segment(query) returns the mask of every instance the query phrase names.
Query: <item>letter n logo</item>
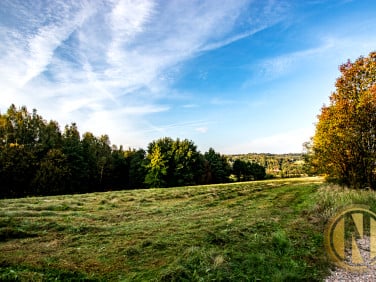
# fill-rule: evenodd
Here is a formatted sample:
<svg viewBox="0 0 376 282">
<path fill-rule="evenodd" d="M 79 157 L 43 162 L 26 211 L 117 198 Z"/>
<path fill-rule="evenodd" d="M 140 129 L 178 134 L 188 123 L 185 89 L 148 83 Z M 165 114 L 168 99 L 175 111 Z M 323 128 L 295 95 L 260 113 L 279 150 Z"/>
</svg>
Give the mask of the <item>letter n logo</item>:
<svg viewBox="0 0 376 282">
<path fill-rule="evenodd" d="M 331 219 L 325 231 L 325 246 L 331 260 L 340 267 L 348 269 L 352 271 L 364 271 L 376 263 L 376 214 L 370 211 L 368 207 L 364 206 L 351 206 L 338 214 Z"/>
</svg>

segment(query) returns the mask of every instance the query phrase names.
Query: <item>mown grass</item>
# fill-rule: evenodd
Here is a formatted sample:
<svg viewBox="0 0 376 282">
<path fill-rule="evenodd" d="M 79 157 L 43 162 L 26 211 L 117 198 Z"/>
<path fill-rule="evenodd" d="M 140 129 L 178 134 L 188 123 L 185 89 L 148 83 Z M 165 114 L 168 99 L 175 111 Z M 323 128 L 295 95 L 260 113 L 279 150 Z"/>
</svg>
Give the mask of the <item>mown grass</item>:
<svg viewBox="0 0 376 282">
<path fill-rule="evenodd" d="M 42 281 L 57 280 L 160 281 L 289 281 L 297 280 L 318 281 L 327 275 L 329 266 L 323 246 L 323 230 L 326 217 L 337 203 L 337 194 L 349 193 L 341 190 L 334 192 L 324 187 L 320 178 L 280 180 L 178 188 L 123 191 L 77 195 L 0 200 L 0 280 Z M 368 191 L 361 199 L 366 203 L 373 197 Z"/>
</svg>

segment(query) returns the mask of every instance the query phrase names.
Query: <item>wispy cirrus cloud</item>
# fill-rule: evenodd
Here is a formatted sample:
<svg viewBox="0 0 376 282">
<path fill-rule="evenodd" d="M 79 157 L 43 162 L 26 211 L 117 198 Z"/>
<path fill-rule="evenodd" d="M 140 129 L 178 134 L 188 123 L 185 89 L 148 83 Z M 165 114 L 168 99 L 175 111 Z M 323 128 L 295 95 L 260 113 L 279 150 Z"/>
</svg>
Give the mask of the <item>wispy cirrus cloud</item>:
<svg viewBox="0 0 376 282">
<path fill-rule="evenodd" d="M 5 81 L 9 83 L 11 87 L 21 88 L 34 78 L 41 74 L 51 62 L 56 48 L 76 29 L 89 17 L 92 11 L 89 5 L 83 3 L 79 5 L 65 1 L 55 1 L 53 10 L 51 6 L 39 4 L 33 5 L 33 2 L 24 1 L 23 5 L 18 5 L 14 2 L 8 2 L 14 8 L 14 14 L 8 16 L 18 16 L 18 23 L 14 26 L 2 26 L 0 31 L 1 35 L 4 39 L 1 50 L 1 61 L 6 63 L 6 66 L 10 69 L 1 68 L 1 73 Z M 7 74 L 8 70 L 11 73 Z"/>
<path fill-rule="evenodd" d="M 261 59 L 250 67 L 253 77 L 243 83 L 243 88 L 247 88 L 255 83 L 266 80 L 271 81 L 289 75 L 293 72 L 303 70 L 318 65 L 323 69 L 329 65 L 335 71 L 337 66 L 348 59 L 355 59 L 361 55 L 365 56 L 374 48 L 376 41 L 374 38 L 369 36 L 369 26 L 372 26 L 372 20 L 365 19 L 355 24 L 351 23 L 348 27 L 345 22 L 342 27 L 346 32 L 334 30 L 321 30 L 319 34 L 314 34 L 312 31 L 307 33 L 306 43 L 312 45 L 309 47 L 301 48 L 296 51 L 291 51 L 274 56 L 270 56 L 266 58 Z M 355 30 L 356 35 L 352 34 Z"/>
<path fill-rule="evenodd" d="M 317 57 L 334 48 L 335 46 L 333 40 L 324 40 L 324 42 L 318 46 L 311 48 L 281 55 L 276 57 L 270 58 L 263 61 L 258 66 L 260 70 L 260 74 L 265 77 L 269 79 L 273 79 L 279 76 L 288 74 L 291 71 L 299 66 L 306 61 L 311 59 L 313 57 Z"/>
<path fill-rule="evenodd" d="M 173 126 L 152 126 L 139 130 L 140 126 L 148 126 L 147 116 L 154 113 L 167 112 L 171 105 L 164 105 L 163 100 L 171 91 L 170 87 L 179 75 L 181 64 L 204 52 L 222 47 L 249 36 L 277 22 L 281 17 L 285 8 L 280 1 L 266 1 L 261 4 L 252 0 L 222 1 L 219 6 L 217 1 L 155 1 L 151 0 L 135 1 L 118 0 L 108 1 L 25 1 L 0 2 L 0 34 L 2 41 L 0 48 L 0 82 L 4 90 L 0 100 L 0 107 L 5 108 L 11 103 L 37 108 L 47 118 L 53 118 L 64 124 L 74 120 L 85 130 L 93 131 L 97 134 L 105 132 L 114 137 L 115 142 L 144 145 L 146 137 L 141 133 L 152 130 L 176 128 Z M 203 132 L 207 128 L 192 121 L 191 129 Z M 140 132 L 131 138 L 127 132 Z M 182 127 L 188 124 L 177 124 Z"/>
</svg>

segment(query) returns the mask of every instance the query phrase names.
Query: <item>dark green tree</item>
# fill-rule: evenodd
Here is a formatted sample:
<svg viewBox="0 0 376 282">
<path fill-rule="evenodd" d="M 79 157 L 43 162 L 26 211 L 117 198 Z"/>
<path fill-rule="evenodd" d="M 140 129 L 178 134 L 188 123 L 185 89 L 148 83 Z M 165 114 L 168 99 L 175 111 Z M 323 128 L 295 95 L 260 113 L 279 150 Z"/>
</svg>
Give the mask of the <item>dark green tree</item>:
<svg viewBox="0 0 376 282">
<path fill-rule="evenodd" d="M 37 168 L 37 161 L 34 155 L 26 146 L 13 143 L 7 146 L 3 146 L 0 152 L 0 173 L 1 189 L 0 195 L 10 197 L 20 197 L 34 194 L 33 193 L 30 183 L 31 183 Z"/>
<path fill-rule="evenodd" d="M 266 175 L 266 171 L 264 167 L 256 163 L 252 163 L 248 161 L 243 161 L 239 159 L 235 160 L 233 164 L 232 172 L 236 177 L 238 182 L 239 181 L 260 180 L 265 179 Z"/>
<path fill-rule="evenodd" d="M 125 156 L 129 165 L 129 181 L 127 185 L 127 187 L 134 189 L 140 188 L 144 188 L 145 186 L 145 180 L 147 173 L 147 169 L 148 161 L 146 158 L 146 151 L 142 149 L 134 150 L 136 149 L 130 149 L 125 152 Z"/>
<path fill-rule="evenodd" d="M 121 145 L 119 149 L 115 147 L 112 148 L 111 157 L 110 170 L 108 176 L 107 184 L 110 189 L 115 190 L 127 189 L 130 185 L 129 186 L 130 178 L 129 180 L 130 172 L 130 161 L 127 157 Z"/>
<path fill-rule="evenodd" d="M 35 194 L 40 195 L 56 195 L 66 193 L 68 189 L 67 188 L 68 183 L 71 176 L 70 169 L 68 165 L 67 157 L 62 153 L 60 149 L 50 149 L 46 155 L 40 162 L 34 178 L 32 183 L 34 187 Z"/>
<path fill-rule="evenodd" d="M 39 136 L 39 143 L 42 151 L 45 155 L 49 150 L 54 149 L 61 149 L 62 147 L 63 140 L 62 139 L 62 135 L 60 130 L 59 125 L 56 121 L 51 121 L 41 126 Z"/>
<path fill-rule="evenodd" d="M 205 167 L 206 169 L 205 174 L 206 174 L 205 178 L 205 182 L 208 183 L 224 183 L 229 181 L 229 177 L 231 173 L 231 168 L 228 161 L 226 157 L 218 153 L 212 148 L 210 148 L 209 151 L 204 154 L 204 158 L 206 162 Z"/>
<path fill-rule="evenodd" d="M 69 182 L 67 185 L 67 189 L 66 193 L 89 192 L 91 189 L 90 184 L 88 180 L 88 167 L 86 162 L 84 156 L 83 148 L 79 132 L 76 124 L 72 123 L 70 126 L 66 125 L 64 131 L 63 135 L 63 139 L 62 152 L 66 156 L 67 160 L 70 170 L 70 175 Z"/>
<path fill-rule="evenodd" d="M 202 174 L 202 160 L 196 146 L 193 142 L 186 139 L 181 141 L 178 139 L 174 142 L 173 149 L 173 164 L 174 169 L 171 176 L 168 178 L 170 179 L 169 186 L 175 186 L 192 185 L 197 184 Z"/>
<path fill-rule="evenodd" d="M 5 114 L 0 116 L 0 175 L 2 190 L 2 194 L 9 194 L 9 196 L 23 196 L 32 194 L 32 190 L 31 181 L 38 165 L 38 145 L 40 141 L 39 135 L 44 125 L 42 118 L 34 110 L 32 114 L 28 112 L 26 106 L 18 109 L 12 104 Z"/>
</svg>

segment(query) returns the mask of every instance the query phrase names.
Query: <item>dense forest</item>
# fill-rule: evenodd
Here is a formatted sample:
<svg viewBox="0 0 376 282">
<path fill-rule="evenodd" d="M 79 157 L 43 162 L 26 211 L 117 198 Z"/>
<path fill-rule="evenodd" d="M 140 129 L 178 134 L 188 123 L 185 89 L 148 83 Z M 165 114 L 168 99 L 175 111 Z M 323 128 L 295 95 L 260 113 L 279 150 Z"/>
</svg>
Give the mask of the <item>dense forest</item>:
<svg viewBox="0 0 376 282">
<path fill-rule="evenodd" d="M 46 121 L 34 110 L 30 113 L 25 106 L 20 108 L 12 104 L 5 114 L 0 114 L 0 197 L 20 197 L 34 195 L 50 195 L 126 189 L 131 189 L 155 187 L 166 187 L 264 179 L 268 165 L 257 161 L 223 156 L 212 148 L 202 154 L 192 141 L 167 138 L 167 137 L 151 142 L 146 149 L 126 149 L 111 144 L 109 136 L 105 135 L 97 137 L 88 131 L 81 135 L 75 123 L 65 126 L 62 132 L 57 121 Z"/>
</svg>

